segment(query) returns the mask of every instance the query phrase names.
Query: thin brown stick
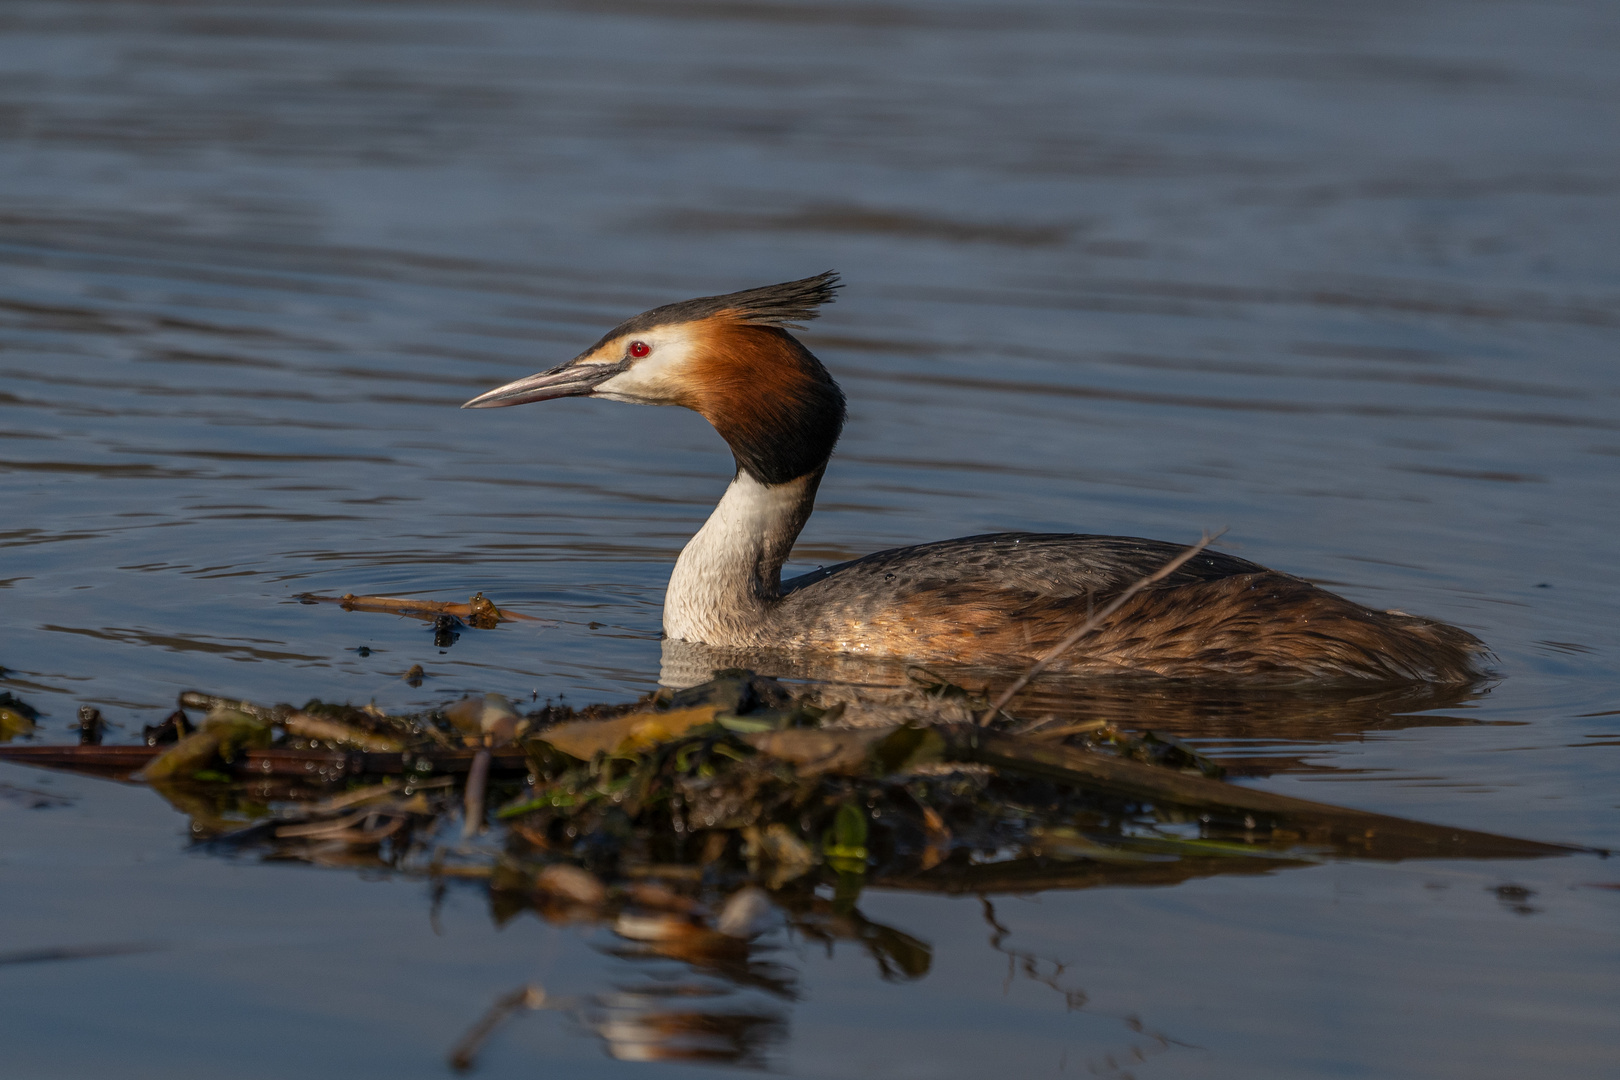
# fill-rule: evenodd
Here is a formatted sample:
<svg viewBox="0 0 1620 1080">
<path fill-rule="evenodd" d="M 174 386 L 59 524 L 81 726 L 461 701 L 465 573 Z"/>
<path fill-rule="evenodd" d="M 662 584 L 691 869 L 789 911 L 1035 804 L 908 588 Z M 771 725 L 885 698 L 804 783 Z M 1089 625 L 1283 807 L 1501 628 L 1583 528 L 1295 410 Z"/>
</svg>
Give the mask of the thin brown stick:
<svg viewBox="0 0 1620 1080">
<path fill-rule="evenodd" d="M 460 1039 L 449 1056 L 449 1064 L 457 1072 L 468 1072 L 474 1065 L 478 1052 L 489 1037 L 503 1021 L 520 1009 L 539 1009 L 546 1006 L 546 994 L 543 988 L 531 983 L 498 998 L 487 1012 Z"/>
<path fill-rule="evenodd" d="M 464 794 L 463 839 L 470 839 L 482 831 L 484 825 L 486 792 L 492 753 L 487 749 L 479 749 L 473 760 Z"/>
<path fill-rule="evenodd" d="M 480 594 L 465 603 L 419 599 L 347 594 L 338 598 L 302 592 L 293 598 L 307 604 L 334 603 L 352 611 L 393 613 L 429 620 L 439 614 L 449 614 L 465 620 L 473 620 L 491 613 L 500 621 L 540 621 L 535 617 L 511 610 L 498 608 Z"/>
<path fill-rule="evenodd" d="M 1518 839 L 1318 803 L 1161 766 L 1150 765 L 1061 744 L 963 725 L 936 729 L 946 743 L 945 759 L 986 765 L 1002 773 L 1045 777 L 1076 787 L 1159 805 L 1169 804 L 1254 819 L 1249 827 L 1282 828 L 1296 832 L 1300 846 L 1327 843 L 1343 853 L 1375 858 L 1524 858 L 1597 851 L 1591 848 Z"/>
<path fill-rule="evenodd" d="M 1223 529 L 1213 534 L 1205 533 L 1199 541 L 1185 549 L 1157 570 L 1131 584 L 1099 611 L 1095 612 L 1070 634 L 1050 649 L 1021 676 L 1008 686 L 979 718 L 977 722 L 982 726 L 1001 711 L 1009 701 L 1052 663 L 1099 626 L 1110 616 L 1143 589 L 1167 577 L 1220 537 L 1227 530 Z"/>
</svg>

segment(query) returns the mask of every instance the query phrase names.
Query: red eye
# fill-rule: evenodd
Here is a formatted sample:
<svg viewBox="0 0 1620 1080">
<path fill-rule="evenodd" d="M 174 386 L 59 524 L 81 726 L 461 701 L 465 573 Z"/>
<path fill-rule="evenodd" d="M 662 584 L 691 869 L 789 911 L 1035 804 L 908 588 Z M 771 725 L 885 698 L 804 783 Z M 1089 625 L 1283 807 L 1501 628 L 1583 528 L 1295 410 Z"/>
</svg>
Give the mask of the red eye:
<svg viewBox="0 0 1620 1080">
<path fill-rule="evenodd" d="M 639 358 L 647 356 L 650 352 L 650 346 L 641 341 L 633 341 L 629 347 L 629 353 L 632 357 Z"/>
</svg>

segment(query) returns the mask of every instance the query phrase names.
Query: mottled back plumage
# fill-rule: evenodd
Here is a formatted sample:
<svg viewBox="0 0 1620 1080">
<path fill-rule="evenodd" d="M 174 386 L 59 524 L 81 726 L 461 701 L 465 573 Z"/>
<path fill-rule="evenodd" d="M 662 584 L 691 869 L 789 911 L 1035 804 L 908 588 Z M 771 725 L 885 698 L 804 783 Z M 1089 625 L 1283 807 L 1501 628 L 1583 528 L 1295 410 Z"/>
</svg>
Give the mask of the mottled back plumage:
<svg viewBox="0 0 1620 1080">
<path fill-rule="evenodd" d="M 1133 582 L 1154 573 L 1184 549 L 1179 545 L 1133 537 L 1016 533 L 976 536 L 884 551 L 787 581 L 760 643 L 911 657 L 923 661 L 1028 665 Z M 1078 673 L 1290 680 L 1460 683 L 1476 679 L 1484 645 L 1472 635 L 1443 623 L 1364 607 L 1300 579 L 1233 556 L 1206 550 L 1134 597 L 1056 664 L 1054 669 Z"/>
<path fill-rule="evenodd" d="M 1085 534 L 1002 533 L 977 535 L 882 551 L 793 578 L 782 586 L 787 593 L 835 576 L 838 584 L 825 586 L 822 594 L 871 592 L 879 581 L 896 588 L 926 589 L 947 588 L 951 582 L 968 579 L 990 579 L 1006 590 L 1055 597 L 1092 596 L 1104 602 L 1128 585 L 1158 570 L 1183 550 L 1184 546 L 1144 538 Z M 1163 589 L 1245 573 L 1265 572 L 1266 567 L 1206 548 L 1153 588 Z"/>
</svg>

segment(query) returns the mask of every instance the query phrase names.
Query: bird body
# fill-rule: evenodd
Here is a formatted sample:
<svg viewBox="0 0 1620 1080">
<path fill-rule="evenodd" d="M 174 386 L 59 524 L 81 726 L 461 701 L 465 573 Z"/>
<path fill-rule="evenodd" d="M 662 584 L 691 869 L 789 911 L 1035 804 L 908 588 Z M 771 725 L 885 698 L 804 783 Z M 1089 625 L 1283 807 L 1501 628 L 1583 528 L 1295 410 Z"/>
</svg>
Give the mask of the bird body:
<svg viewBox="0 0 1620 1080">
<path fill-rule="evenodd" d="M 592 396 L 633 403 L 682 405 L 705 416 L 732 448 L 738 471 L 712 515 L 679 555 L 665 596 L 665 637 L 719 647 L 786 649 L 986 665 L 1027 664 L 1051 648 L 1092 612 L 1178 555 L 1181 546 L 1131 537 L 1014 533 L 975 536 L 883 551 L 782 582 L 781 569 L 807 519 L 844 419 L 843 394 L 818 360 L 787 331 L 833 298 L 835 274 L 656 308 L 624 322 L 573 361 L 475 397 L 466 407 L 493 407 L 567 396 Z M 1055 666 L 1072 672 L 1279 680 L 1464 682 L 1477 678 L 1485 646 L 1469 633 L 1443 623 L 1364 607 L 1293 576 L 1207 549 L 1130 599 Z"/>
</svg>

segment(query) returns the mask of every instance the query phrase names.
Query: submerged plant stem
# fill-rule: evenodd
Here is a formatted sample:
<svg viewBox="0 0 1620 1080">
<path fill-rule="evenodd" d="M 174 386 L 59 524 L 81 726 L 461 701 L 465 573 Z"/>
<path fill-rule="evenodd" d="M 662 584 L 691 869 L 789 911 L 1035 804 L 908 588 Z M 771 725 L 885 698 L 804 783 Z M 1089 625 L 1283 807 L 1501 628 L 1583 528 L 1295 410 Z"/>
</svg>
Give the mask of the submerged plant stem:
<svg viewBox="0 0 1620 1080">
<path fill-rule="evenodd" d="M 464 804 L 463 839 L 469 839 L 477 835 L 483 826 L 487 786 L 491 762 L 491 755 L 488 749 L 481 749 L 474 757 L 467 781 Z"/>
<path fill-rule="evenodd" d="M 494 1030 L 513 1013 L 522 1008 L 537 1009 L 544 1007 L 546 996 L 544 989 L 530 983 L 498 998 L 488 1011 L 465 1034 L 453 1049 L 449 1057 L 449 1065 L 458 1072 L 465 1072 L 473 1067 L 477 1054 Z"/>
</svg>

